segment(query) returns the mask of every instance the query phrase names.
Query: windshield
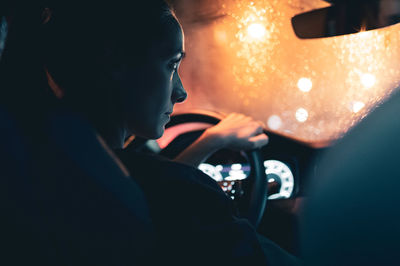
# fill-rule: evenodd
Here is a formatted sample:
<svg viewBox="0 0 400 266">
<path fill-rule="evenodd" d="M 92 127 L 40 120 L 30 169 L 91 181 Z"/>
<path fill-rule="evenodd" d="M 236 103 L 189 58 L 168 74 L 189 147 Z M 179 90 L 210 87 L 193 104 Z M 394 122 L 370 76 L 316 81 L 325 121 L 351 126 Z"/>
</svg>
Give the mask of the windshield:
<svg viewBox="0 0 400 266">
<path fill-rule="evenodd" d="M 263 121 L 271 131 L 308 143 L 325 143 L 338 139 L 395 90 L 400 80 L 400 69 L 397 64 L 400 58 L 400 25 L 395 25 L 387 28 L 344 36 L 324 39 L 301 40 L 296 37 L 291 26 L 291 18 L 296 14 L 318 8 L 329 6 L 327 2 L 315 0 L 310 1 L 292 0 L 259 0 L 255 1 L 237 0 L 213 1 L 180 0 L 176 2 L 176 12 L 182 23 L 185 31 L 187 57 L 181 67 L 182 80 L 189 94 L 187 102 L 176 107 L 176 111 L 181 112 L 197 109 L 205 109 L 224 112 L 242 112 Z"/>
</svg>

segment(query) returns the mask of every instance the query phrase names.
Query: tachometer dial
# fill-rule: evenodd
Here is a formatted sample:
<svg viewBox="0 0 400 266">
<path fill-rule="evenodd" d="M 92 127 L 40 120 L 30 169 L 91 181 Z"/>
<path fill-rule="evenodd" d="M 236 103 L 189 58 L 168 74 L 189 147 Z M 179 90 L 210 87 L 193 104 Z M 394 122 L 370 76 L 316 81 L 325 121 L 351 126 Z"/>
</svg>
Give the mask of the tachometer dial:
<svg viewBox="0 0 400 266">
<path fill-rule="evenodd" d="M 267 179 L 269 183 L 276 182 L 280 184 L 280 188 L 278 193 L 273 194 L 268 197 L 268 199 L 285 199 L 290 198 L 293 192 L 294 188 L 294 177 L 292 172 L 288 166 L 284 163 L 280 161 L 276 160 L 268 160 L 263 163 L 266 169 L 266 173 Z"/>
</svg>

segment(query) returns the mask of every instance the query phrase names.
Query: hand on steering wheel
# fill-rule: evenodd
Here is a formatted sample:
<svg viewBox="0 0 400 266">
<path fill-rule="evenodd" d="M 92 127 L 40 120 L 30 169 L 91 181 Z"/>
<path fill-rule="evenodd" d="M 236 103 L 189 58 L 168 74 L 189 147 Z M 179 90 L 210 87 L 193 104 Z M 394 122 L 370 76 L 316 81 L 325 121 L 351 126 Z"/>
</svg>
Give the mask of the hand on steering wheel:
<svg viewBox="0 0 400 266">
<path fill-rule="evenodd" d="M 260 148 L 268 143 L 268 136 L 264 133 L 263 129 L 264 125 L 261 121 L 257 121 L 250 117 L 242 114 L 231 113 L 220 121 L 218 124 L 207 129 L 204 133 L 205 134 L 213 136 L 223 142 L 222 147 L 237 151 L 244 150 L 250 150 Z"/>
<path fill-rule="evenodd" d="M 241 114 L 233 113 L 223 118 L 217 124 L 206 129 L 199 138 L 195 140 L 192 144 L 182 151 L 174 160 L 175 161 L 197 167 L 209 158 L 212 154 L 221 149 L 228 149 L 236 151 L 247 151 L 260 148 L 268 143 L 268 137 L 263 131 L 263 124 L 259 121 L 257 121 L 250 117 Z"/>
</svg>

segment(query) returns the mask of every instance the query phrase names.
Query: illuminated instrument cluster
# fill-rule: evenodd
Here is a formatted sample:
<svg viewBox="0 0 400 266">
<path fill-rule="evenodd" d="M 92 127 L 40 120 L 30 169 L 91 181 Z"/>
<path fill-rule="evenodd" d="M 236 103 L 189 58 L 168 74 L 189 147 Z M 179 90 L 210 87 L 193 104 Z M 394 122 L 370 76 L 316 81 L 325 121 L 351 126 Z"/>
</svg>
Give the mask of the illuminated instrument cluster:
<svg viewBox="0 0 400 266">
<path fill-rule="evenodd" d="M 248 177 L 250 173 L 250 165 L 248 164 L 215 165 L 204 163 L 199 166 L 200 170 L 214 179 L 229 196 L 233 199 L 238 196 L 241 196 L 242 190 L 242 181 Z M 279 199 L 286 199 L 292 196 L 294 189 L 294 176 L 289 166 L 281 161 L 275 160 L 267 160 L 263 162 L 266 169 L 266 175 L 268 183 L 274 185 L 274 189 L 268 194 L 268 199 L 272 200 Z"/>
</svg>

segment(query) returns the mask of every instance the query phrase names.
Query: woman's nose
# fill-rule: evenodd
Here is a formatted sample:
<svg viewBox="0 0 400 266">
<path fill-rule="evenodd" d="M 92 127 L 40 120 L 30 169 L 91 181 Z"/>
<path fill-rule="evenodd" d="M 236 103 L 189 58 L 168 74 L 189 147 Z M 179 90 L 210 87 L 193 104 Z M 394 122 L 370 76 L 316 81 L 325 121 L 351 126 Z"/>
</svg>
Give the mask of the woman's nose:
<svg viewBox="0 0 400 266">
<path fill-rule="evenodd" d="M 175 84 L 173 92 L 172 99 L 174 103 L 180 103 L 186 100 L 187 96 L 187 93 L 184 88 L 182 84 L 181 80 L 178 76 L 178 79 L 176 83 Z"/>
</svg>

